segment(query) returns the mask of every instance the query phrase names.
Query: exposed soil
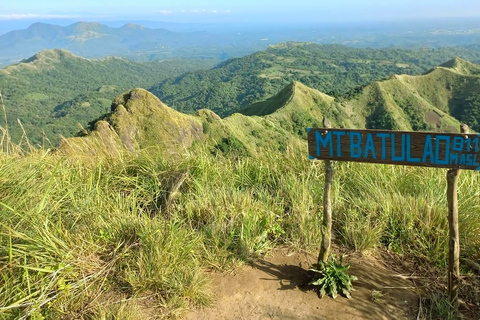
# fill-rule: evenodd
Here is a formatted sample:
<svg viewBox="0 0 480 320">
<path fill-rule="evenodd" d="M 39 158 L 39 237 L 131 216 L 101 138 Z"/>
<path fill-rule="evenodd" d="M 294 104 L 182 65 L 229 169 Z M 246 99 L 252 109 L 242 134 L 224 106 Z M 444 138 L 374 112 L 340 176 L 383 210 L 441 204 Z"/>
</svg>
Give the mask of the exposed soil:
<svg viewBox="0 0 480 320">
<path fill-rule="evenodd" d="M 339 295 L 335 300 L 327 296 L 321 299 L 307 284 L 309 277 L 308 268 L 317 260 L 314 255 L 306 253 L 290 252 L 288 248 L 276 250 L 266 257 L 254 261 L 249 265 L 245 265 L 232 274 L 218 273 L 213 272 L 210 274 L 213 281 L 216 301 L 211 307 L 191 312 L 186 315 L 186 319 L 192 320 L 197 319 L 211 320 L 220 319 L 344 319 L 416 319 L 419 308 L 419 297 L 414 283 L 392 269 L 387 261 L 379 256 L 363 256 L 357 253 L 345 256 L 344 261 L 352 264 L 348 273 L 357 276 L 358 280 L 353 282 L 354 290 L 351 300 Z M 374 290 L 382 293 L 384 297 L 375 300 L 371 297 Z"/>
<path fill-rule="evenodd" d="M 441 120 L 440 122 L 441 117 L 438 113 L 432 110 L 426 112 L 425 116 L 426 118 L 426 122 L 436 126 L 436 128 L 440 128 L 441 126 Z"/>
</svg>

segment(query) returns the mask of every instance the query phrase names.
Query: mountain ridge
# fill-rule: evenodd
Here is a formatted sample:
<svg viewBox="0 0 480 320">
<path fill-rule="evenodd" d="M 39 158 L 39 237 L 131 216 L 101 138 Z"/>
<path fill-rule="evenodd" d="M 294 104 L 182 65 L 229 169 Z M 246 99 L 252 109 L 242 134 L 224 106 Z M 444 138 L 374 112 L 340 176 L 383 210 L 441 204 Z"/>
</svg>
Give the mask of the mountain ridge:
<svg viewBox="0 0 480 320">
<path fill-rule="evenodd" d="M 262 101 L 276 94 L 292 81 L 297 81 L 327 94 L 338 98 L 351 96 L 362 87 L 374 81 L 386 79 L 395 74 L 421 75 L 461 54 L 464 59 L 467 55 L 474 61 L 480 62 L 480 55 L 458 51 L 451 49 L 416 51 L 393 48 L 379 50 L 351 48 L 339 45 L 320 45 L 312 43 L 295 43 L 289 42 L 272 46 L 265 50 L 240 58 L 231 59 L 221 63 L 210 70 L 191 73 L 164 81 L 148 89 L 168 104 L 183 112 L 193 113 L 200 108 L 209 108 L 221 116 L 225 116 L 243 109 L 255 102 Z"/>
<path fill-rule="evenodd" d="M 455 57 L 455 58 L 444 63 L 439 66 L 439 67 L 443 67 L 455 70 L 462 74 L 466 75 L 470 74 L 471 75 L 476 75 L 480 74 L 480 66 L 472 63 L 466 60 L 462 59 L 458 57 Z"/>
<path fill-rule="evenodd" d="M 178 60 L 144 63 L 130 61 L 123 58 L 109 57 L 98 59 L 88 59 L 75 55 L 68 51 L 57 49 L 46 49 L 17 64 L 0 69 L 0 87 L 7 112 L 7 118 L 10 134 L 14 141 L 18 141 L 24 133 L 17 123 L 18 118 L 32 143 L 43 145 L 46 137 L 56 146 L 59 140 L 59 134 L 69 137 L 75 135 L 78 131 L 77 122 L 87 128 L 91 121 L 102 116 L 108 112 L 113 99 L 121 93 L 138 86 L 148 87 L 163 79 L 189 71 L 204 68 L 210 68 L 213 63 L 208 61 L 192 61 Z"/>
<path fill-rule="evenodd" d="M 142 87 L 141 83 L 158 83 L 160 75 L 164 75 L 164 83 L 176 79 L 181 84 L 190 86 L 208 98 L 220 97 L 224 101 L 233 98 L 258 101 L 241 109 L 231 108 L 233 112 L 261 116 L 278 120 L 280 125 L 300 136 L 305 135 L 302 126 L 313 126 L 307 123 L 320 124 L 321 117 L 328 116 L 334 124 L 347 127 L 414 130 L 456 131 L 458 120 L 469 124 L 473 130 L 479 131 L 480 107 L 480 97 L 476 94 L 479 84 L 479 75 L 475 75 L 478 66 L 459 59 L 447 60 L 423 75 L 391 74 L 388 78 L 359 87 L 346 96 L 333 97 L 295 79 L 280 86 L 286 79 L 276 79 L 279 69 L 278 61 L 289 61 L 283 71 L 304 74 L 291 69 L 310 60 L 302 59 L 302 51 L 321 50 L 313 55 L 322 56 L 345 49 L 340 46 L 324 46 L 296 43 L 279 46 L 283 52 L 274 54 L 264 52 L 223 63 L 218 68 L 196 72 L 184 73 L 184 62 L 133 63 L 122 58 L 86 59 L 61 50 L 48 50 L 40 52 L 23 62 L 0 70 L 0 85 L 7 107 L 12 108 L 7 114 L 11 129 L 16 131 L 14 137 L 20 138 L 23 131 L 16 125 L 16 118 L 20 119 L 31 141 L 42 144 L 43 130 L 53 142 L 60 133 L 67 137 L 75 135 L 78 131 L 76 123 L 80 122 L 85 127 L 90 127 L 94 121 L 109 112 L 112 99 L 133 87 Z M 211 108 L 211 105 L 205 104 L 193 94 L 184 101 L 192 107 L 192 111 Z M 195 112 L 186 112 L 157 93 L 161 101 L 178 111 L 193 114 Z M 230 113 L 220 104 L 211 111 L 224 117 Z M 210 76 L 212 71 L 225 78 L 225 83 L 216 84 Z M 168 70 L 182 75 L 170 78 L 164 73 Z M 380 58 L 392 51 L 373 53 Z M 172 97 L 183 98 L 177 91 L 171 91 Z M 361 60 L 361 64 L 370 68 L 372 62 Z M 403 67 L 394 66 L 394 70 L 401 71 Z M 318 71 L 312 70 L 309 75 L 315 76 Z M 229 78 L 230 73 L 236 74 L 237 78 Z M 261 75 L 269 72 L 273 72 L 265 78 Z M 259 65 L 264 67 L 251 73 Z M 239 92 L 230 92 L 232 86 Z M 335 82 L 342 82 L 341 78 L 335 78 Z M 324 65 L 325 61 L 314 61 Z M 326 68 L 334 64 L 325 64 Z M 45 83 L 52 84 L 45 88 Z M 368 51 L 359 50 L 362 54 Z M 274 93 L 276 87 L 281 88 Z M 259 89 L 257 79 L 261 84 Z"/>
<path fill-rule="evenodd" d="M 124 147 L 131 152 L 135 152 L 143 148 L 158 145 L 166 152 L 172 154 L 188 149 L 197 141 L 204 141 L 211 152 L 236 153 L 247 155 L 258 152 L 260 148 L 272 148 L 281 151 L 287 145 L 306 140 L 306 127 L 322 127 L 322 118 L 327 117 L 331 120 L 333 127 L 450 132 L 458 132 L 460 122 L 450 114 L 451 109 L 443 110 L 434 105 L 430 98 L 434 94 L 452 95 L 459 90 L 463 90 L 464 77 L 469 77 L 480 83 L 480 76 L 471 76 L 469 68 L 458 68 L 469 64 L 455 59 L 444 64 L 452 67 L 440 67 L 422 76 L 396 75 L 386 80 L 374 82 L 364 87 L 358 95 L 348 100 L 339 101 L 315 89 L 310 88 L 297 81 L 291 82 L 275 95 L 222 119 L 211 110 L 200 110 L 194 116 L 180 113 L 167 106 L 151 93 L 143 89 L 135 89 L 118 96 L 112 104 L 112 113 L 104 119 L 114 130 Z M 430 84 L 436 81 L 435 86 L 429 85 L 430 93 L 423 92 L 420 84 L 424 85 L 426 80 Z M 98 139 L 99 132 L 95 130 L 87 139 Z M 449 73 L 450 77 L 437 77 L 445 72 Z M 100 138 L 100 141 L 107 141 L 111 138 Z M 126 109 L 124 105 L 137 106 Z M 118 118 L 127 116 L 124 121 Z M 476 70 L 476 65 L 469 66 Z M 66 142 L 60 149 L 65 149 Z M 168 133 L 163 129 L 170 128 Z"/>
<path fill-rule="evenodd" d="M 87 58 L 98 58 L 106 56 L 120 56 L 135 60 L 151 61 L 157 59 L 161 59 L 177 57 L 204 57 L 217 58 L 221 55 L 228 55 L 225 50 L 231 53 L 236 52 L 251 52 L 264 47 L 260 40 L 247 40 L 236 34 L 227 35 L 221 34 L 212 34 L 205 32 L 176 32 L 161 28 L 153 29 L 138 25 L 126 24 L 118 28 L 110 27 L 97 22 L 77 22 L 64 27 L 40 22 L 30 25 L 27 29 L 11 31 L 0 36 L 0 64 L 8 64 L 25 59 L 44 49 L 64 49 Z M 250 48 L 235 49 L 236 44 L 240 45 L 243 43 Z"/>
<path fill-rule="evenodd" d="M 239 112 L 243 114 L 254 116 L 268 116 L 273 117 L 282 110 L 286 113 L 288 108 L 293 109 L 297 112 L 317 109 L 315 116 L 317 124 L 323 115 L 329 117 L 336 126 L 378 129 L 435 131 L 458 132 L 459 121 L 467 122 L 475 131 L 480 131 L 479 118 L 465 117 L 465 115 L 476 115 L 475 110 L 479 110 L 478 105 L 470 103 L 477 95 L 476 89 L 480 84 L 480 77 L 473 74 L 480 66 L 457 58 L 447 62 L 425 74 L 417 76 L 405 75 L 392 75 L 389 79 L 372 82 L 363 88 L 353 97 L 347 100 L 342 99 L 337 100 L 316 90 L 305 86 L 296 82 L 292 82 L 277 94 L 264 101 L 253 104 Z M 297 93 L 294 88 L 301 89 Z"/>
</svg>

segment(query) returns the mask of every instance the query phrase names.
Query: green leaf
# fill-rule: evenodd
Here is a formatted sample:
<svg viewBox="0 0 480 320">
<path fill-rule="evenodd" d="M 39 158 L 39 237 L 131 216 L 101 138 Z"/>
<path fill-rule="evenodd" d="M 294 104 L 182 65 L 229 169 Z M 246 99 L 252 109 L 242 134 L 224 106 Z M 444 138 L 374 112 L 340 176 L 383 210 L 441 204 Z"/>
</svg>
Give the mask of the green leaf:
<svg viewBox="0 0 480 320">
<path fill-rule="evenodd" d="M 322 287 L 319 292 L 321 298 L 323 298 L 326 294 L 326 290 Z"/>
<path fill-rule="evenodd" d="M 340 292 L 348 298 L 352 298 L 350 292 L 354 290 L 351 281 L 357 280 L 357 277 L 349 275 L 345 272 L 349 269 L 350 265 L 342 265 L 343 257 L 342 257 L 337 261 L 334 255 L 332 255 L 331 260 L 324 264 L 321 264 L 321 270 L 313 269 L 309 269 L 316 273 L 312 280 L 308 284 L 315 286 L 321 298 L 327 294 L 335 299 Z"/>
</svg>

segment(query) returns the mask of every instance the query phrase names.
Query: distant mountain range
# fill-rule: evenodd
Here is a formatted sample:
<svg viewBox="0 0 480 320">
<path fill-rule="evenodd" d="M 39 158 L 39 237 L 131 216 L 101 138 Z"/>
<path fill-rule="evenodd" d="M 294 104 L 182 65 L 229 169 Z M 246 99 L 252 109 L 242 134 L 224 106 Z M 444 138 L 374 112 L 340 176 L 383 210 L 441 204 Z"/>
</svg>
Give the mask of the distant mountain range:
<svg viewBox="0 0 480 320">
<path fill-rule="evenodd" d="M 222 116 L 237 112 L 251 104 L 265 99 L 277 93 L 294 80 L 337 98 L 348 98 L 369 83 L 387 78 L 393 74 L 401 74 L 420 75 L 437 66 L 456 57 L 475 62 L 480 62 L 480 50 L 457 47 L 434 49 L 404 50 L 397 48 L 374 49 L 368 48 L 355 48 L 338 45 L 324 45 L 309 43 L 289 42 L 271 46 L 267 49 L 244 57 L 228 60 L 209 70 L 201 70 L 167 79 L 151 88 L 151 92 L 172 107 L 183 112 L 192 113 L 201 108 L 208 108 Z"/>
<path fill-rule="evenodd" d="M 253 24 L 219 24 L 171 23 L 155 21 L 139 21 L 132 23 L 128 21 L 88 22 L 72 22 L 68 20 L 51 20 L 53 23 L 37 22 L 26 28 L 25 22 L 0 22 L 0 67 L 18 62 L 44 49 L 64 49 L 88 58 L 101 58 L 107 56 L 118 56 L 138 61 L 149 61 L 174 57 L 227 59 L 241 56 L 265 49 L 270 45 L 291 41 L 310 42 L 321 44 L 340 44 L 360 48 L 379 48 L 394 47 L 416 49 L 461 46 L 475 50 L 479 50 L 480 36 L 480 24 L 477 19 L 440 19 L 433 21 L 412 21 L 356 23 L 337 24 L 323 23 L 316 25 L 292 25 L 288 23 L 275 25 L 270 25 L 260 21 Z M 11 27 L 18 26 L 19 30 L 11 31 L 2 35 L 6 24 Z M 52 24 L 60 22 L 63 26 Z"/>
<path fill-rule="evenodd" d="M 113 28 L 96 22 L 80 22 L 67 26 L 61 26 L 43 23 L 32 24 L 28 29 L 12 31 L 0 36 L 0 65 L 10 64 L 26 58 L 44 49 L 61 49 L 68 50 L 77 55 L 89 58 L 96 58 L 108 56 L 119 56 L 128 58 L 132 60 L 147 60 L 162 59 L 182 56 L 191 57 L 215 57 L 219 56 L 225 58 L 230 54 L 241 55 L 265 48 L 267 44 L 259 39 L 252 39 L 240 34 L 223 35 L 204 32 L 175 32 L 164 29 L 151 29 L 135 24 L 126 24 L 118 28 Z M 236 50 L 236 46 L 242 47 Z"/>
</svg>

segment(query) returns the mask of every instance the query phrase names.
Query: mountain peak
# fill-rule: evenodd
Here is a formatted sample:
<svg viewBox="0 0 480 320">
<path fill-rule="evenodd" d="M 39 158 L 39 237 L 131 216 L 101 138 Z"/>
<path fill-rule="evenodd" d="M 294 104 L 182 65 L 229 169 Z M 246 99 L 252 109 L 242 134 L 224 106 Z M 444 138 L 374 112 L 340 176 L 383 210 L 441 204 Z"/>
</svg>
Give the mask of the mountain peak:
<svg viewBox="0 0 480 320">
<path fill-rule="evenodd" d="M 124 25 L 120 28 L 123 29 L 129 29 L 140 30 L 144 30 L 145 28 L 144 26 L 132 23 L 128 23 Z"/>
<path fill-rule="evenodd" d="M 77 22 L 71 25 L 73 27 L 87 28 L 94 27 L 103 26 L 103 25 L 97 22 L 93 22 L 79 21 L 81 22 Z"/>
<path fill-rule="evenodd" d="M 106 26 L 97 22 L 78 22 L 69 26 L 70 29 L 77 33 L 90 32 L 99 32 L 105 29 L 106 29 L 110 28 Z"/>
<path fill-rule="evenodd" d="M 56 25 L 39 22 L 38 22 L 31 25 L 25 30 L 23 30 L 23 36 L 28 37 L 37 37 L 44 38 L 47 36 L 45 35 L 61 33 L 61 31 L 63 27 Z M 21 33 L 17 34 L 17 36 L 22 33 L 22 31 L 13 31 L 14 33 L 19 32 Z"/>
<path fill-rule="evenodd" d="M 75 55 L 69 51 L 61 49 L 45 49 L 35 54 L 29 58 L 23 60 L 16 64 L 8 66 L 5 68 L 0 70 L 2 73 L 9 74 L 22 70 L 36 70 L 36 71 L 54 68 L 54 64 L 61 61 L 69 59 L 76 59 L 89 60 Z"/>
<path fill-rule="evenodd" d="M 261 102 L 255 103 L 241 111 L 241 114 L 262 116 L 274 113 L 275 112 L 280 109 L 286 108 L 290 106 L 293 108 L 303 108 L 308 105 L 315 104 L 330 103 L 334 101 L 334 98 L 327 95 L 315 89 L 310 88 L 297 81 L 292 81 L 277 94 L 266 100 Z"/>
<path fill-rule="evenodd" d="M 455 57 L 455 58 L 444 63 L 439 66 L 455 70 L 459 73 L 466 75 L 475 75 L 480 74 L 480 66 L 478 65 L 462 59 L 458 57 Z"/>
<path fill-rule="evenodd" d="M 147 90 L 137 88 L 122 94 L 113 100 L 111 107 L 111 113 L 103 120 L 98 121 L 95 125 L 95 129 L 89 135 L 79 138 L 73 138 L 63 139 L 59 149 L 65 154 L 74 155 L 95 154 L 109 153 L 113 154 L 117 153 L 118 147 L 122 146 L 131 152 L 154 146 L 159 146 L 165 154 L 177 154 L 183 150 L 192 146 L 193 142 L 204 137 L 202 121 L 197 117 L 181 113 L 169 107 L 163 103 L 155 96 Z"/>
<path fill-rule="evenodd" d="M 143 89 L 134 89 L 119 96 L 112 102 L 112 112 L 108 120 L 119 136 L 123 143 L 130 151 L 134 151 L 138 147 L 142 148 L 155 145 L 161 145 L 167 150 L 171 150 L 186 147 L 190 147 L 195 140 L 200 139 L 203 135 L 203 128 L 201 123 L 197 117 L 192 116 L 181 113 L 165 105 L 158 98 L 148 91 Z"/>
<path fill-rule="evenodd" d="M 61 49 L 45 49 L 40 52 L 27 59 L 21 61 L 21 63 L 42 62 L 50 61 L 53 60 L 59 60 L 66 57 L 78 57 L 69 51 Z"/>
<path fill-rule="evenodd" d="M 441 66 L 449 68 L 454 68 L 467 62 L 467 61 L 464 60 L 458 57 L 456 57 L 440 65 Z"/>
<path fill-rule="evenodd" d="M 41 22 L 37 22 L 32 24 L 28 27 L 28 30 L 35 30 L 45 28 L 49 28 L 60 27 L 58 26 L 46 23 Z"/>
</svg>

